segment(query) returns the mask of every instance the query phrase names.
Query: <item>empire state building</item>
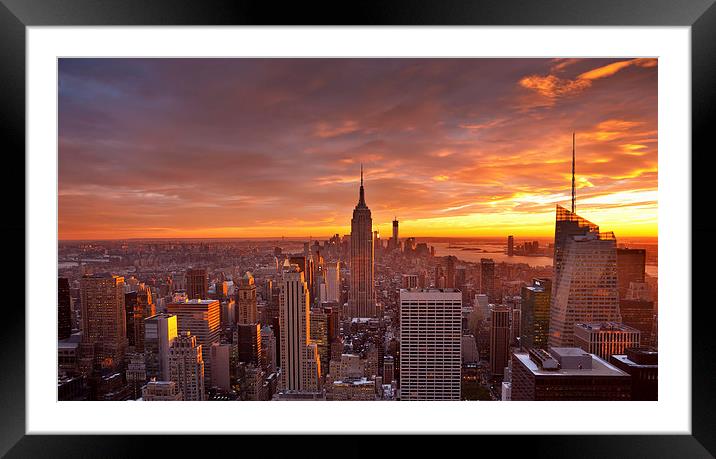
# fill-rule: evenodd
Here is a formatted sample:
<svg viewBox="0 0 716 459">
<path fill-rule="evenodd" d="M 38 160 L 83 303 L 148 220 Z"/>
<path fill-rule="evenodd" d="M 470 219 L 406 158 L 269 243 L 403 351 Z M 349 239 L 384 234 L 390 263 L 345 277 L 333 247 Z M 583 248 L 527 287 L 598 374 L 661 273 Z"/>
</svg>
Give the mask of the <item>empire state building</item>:
<svg viewBox="0 0 716 459">
<path fill-rule="evenodd" d="M 352 317 L 376 317 L 376 310 L 374 284 L 374 254 L 371 212 L 365 202 L 363 182 L 363 170 L 361 165 L 361 180 L 359 200 L 353 212 L 351 223 L 351 284 L 349 300 L 349 309 Z"/>
</svg>

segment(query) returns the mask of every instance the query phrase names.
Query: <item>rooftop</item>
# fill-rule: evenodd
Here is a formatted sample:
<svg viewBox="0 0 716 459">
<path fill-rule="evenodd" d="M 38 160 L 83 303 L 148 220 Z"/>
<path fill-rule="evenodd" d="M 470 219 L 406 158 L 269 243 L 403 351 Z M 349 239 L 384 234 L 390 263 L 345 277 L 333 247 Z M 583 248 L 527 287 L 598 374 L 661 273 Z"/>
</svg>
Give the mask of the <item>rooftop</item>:
<svg viewBox="0 0 716 459">
<path fill-rule="evenodd" d="M 220 302 L 218 300 L 206 299 L 186 299 L 183 301 L 173 301 L 168 304 L 169 306 L 174 305 L 180 305 L 184 304 L 193 305 L 208 305 L 216 302 L 216 303 Z"/>
<path fill-rule="evenodd" d="M 556 359 L 564 361 L 564 358 L 591 356 L 591 368 L 565 368 L 561 365 L 559 369 L 551 370 L 542 368 L 530 358 L 529 354 L 525 352 L 514 352 L 513 355 L 517 359 L 530 371 L 537 376 L 550 376 L 554 377 L 571 376 L 600 377 L 629 376 L 628 374 L 593 354 L 589 354 L 578 348 L 551 348 L 549 354 L 553 355 Z"/>
</svg>

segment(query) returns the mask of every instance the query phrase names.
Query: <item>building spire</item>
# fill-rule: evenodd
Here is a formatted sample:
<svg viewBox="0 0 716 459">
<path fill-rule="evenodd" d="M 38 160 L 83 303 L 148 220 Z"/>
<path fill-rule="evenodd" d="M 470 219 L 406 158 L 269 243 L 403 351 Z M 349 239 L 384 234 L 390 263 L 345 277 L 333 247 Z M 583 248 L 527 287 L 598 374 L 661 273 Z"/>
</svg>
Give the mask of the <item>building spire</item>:
<svg viewBox="0 0 716 459">
<path fill-rule="evenodd" d="M 573 140 L 572 163 L 572 199 L 571 212 L 574 213 L 576 212 L 576 199 L 575 176 L 575 132 L 573 132 Z"/>
<path fill-rule="evenodd" d="M 362 205 L 365 206 L 364 190 L 363 183 L 363 166 L 361 162 L 361 179 L 359 200 L 358 205 Z"/>
</svg>

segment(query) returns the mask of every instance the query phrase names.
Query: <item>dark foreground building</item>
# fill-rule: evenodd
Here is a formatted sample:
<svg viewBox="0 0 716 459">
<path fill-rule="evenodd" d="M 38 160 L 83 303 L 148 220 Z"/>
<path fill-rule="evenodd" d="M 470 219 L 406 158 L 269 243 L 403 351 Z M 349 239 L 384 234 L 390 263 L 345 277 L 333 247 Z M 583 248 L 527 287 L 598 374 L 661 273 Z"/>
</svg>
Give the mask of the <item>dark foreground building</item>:
<svg viewBox="0 0 716 459">
<path fill-rule="evenodd" d="M 624 355 L 611 355 L 610 362 L 616 367 L 630 374 L 632 387 L 632 400 L 651 401 L 658 401 L 658 354 L 657 349 L 649 347 L 637 347 L 635 348 L 627 348 Z"/>
<path fill-rule="evenodd" d="M 629 374 L 599 358 L 578 348 L 550 348 L 549 352 L 541 349 L 533 348 L 526 352 L 515 352 L 512 356 L 512 369 L 511 400 L 543 400 L 550 401 L 569 400 L 573 401 L 584 400 L 631 400 L 631 379 Z"/>
</svg>

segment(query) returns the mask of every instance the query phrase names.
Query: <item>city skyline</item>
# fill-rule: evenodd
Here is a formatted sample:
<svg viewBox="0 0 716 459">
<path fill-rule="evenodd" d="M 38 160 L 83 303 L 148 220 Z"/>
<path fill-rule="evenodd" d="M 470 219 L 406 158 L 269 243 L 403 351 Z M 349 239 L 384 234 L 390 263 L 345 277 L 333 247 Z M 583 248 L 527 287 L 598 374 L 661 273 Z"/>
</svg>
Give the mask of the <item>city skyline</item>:
<svg viewBox="0 0 716 459">
<path fill-rule="evenodd" d="M 615 232 L 618 238 L 657 236 L 656 59 L 202 59 L 200 63 L 190 59 L 59 59 L 59 240 L 154 238 L 240 238 L 348 234 L 361 161 L 365 164 L 365 184 L 376 230 L 387 240 L 394 215 L 400 220 L 402 234 L 420 237 L 548 237 L 554 234 L 554 204 L 568 205 L 570 198 L 572 131 L 576 132 L 578 213 Z"/>
</svg>

